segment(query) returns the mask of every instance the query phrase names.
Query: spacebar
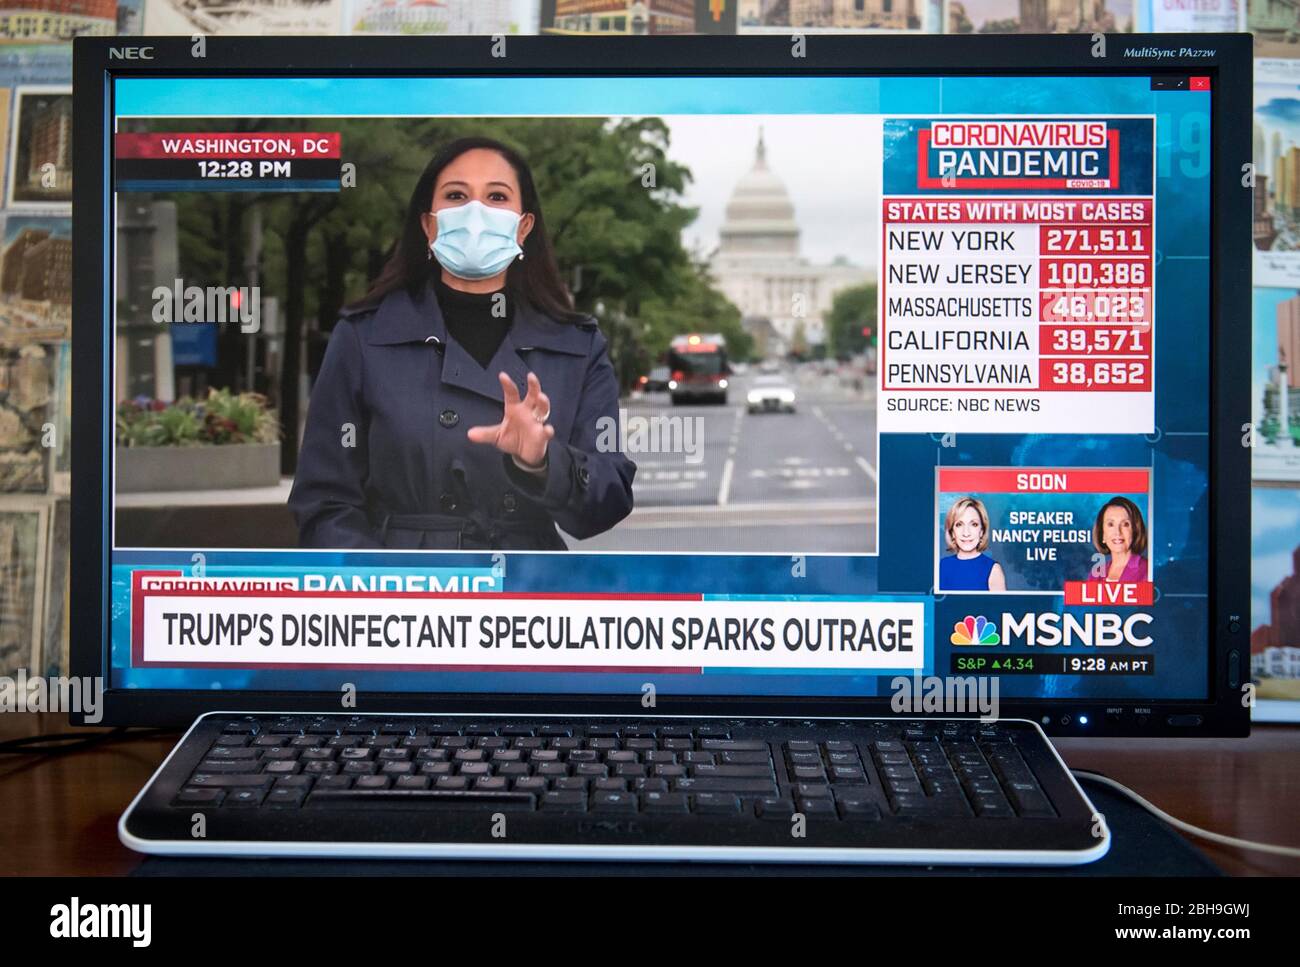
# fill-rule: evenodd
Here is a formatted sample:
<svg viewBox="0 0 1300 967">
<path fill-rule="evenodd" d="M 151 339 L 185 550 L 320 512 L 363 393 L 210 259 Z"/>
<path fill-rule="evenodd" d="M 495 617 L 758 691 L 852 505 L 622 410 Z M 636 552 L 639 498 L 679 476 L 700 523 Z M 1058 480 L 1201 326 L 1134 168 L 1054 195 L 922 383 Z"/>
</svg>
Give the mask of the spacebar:
<svg viewBox="0 0 1300 967">
<path fill-rule="evenodd" d="M 318 790 L 311 793 L 305 802 L 305 806 L 402 806 L 424 808 L 470 808 L 490 806 L 519 810 L 532 810 L 536 808 L 536 799 L 531 793 L 460 790 L 387 789 L 383 790 Z"/>
</svg>

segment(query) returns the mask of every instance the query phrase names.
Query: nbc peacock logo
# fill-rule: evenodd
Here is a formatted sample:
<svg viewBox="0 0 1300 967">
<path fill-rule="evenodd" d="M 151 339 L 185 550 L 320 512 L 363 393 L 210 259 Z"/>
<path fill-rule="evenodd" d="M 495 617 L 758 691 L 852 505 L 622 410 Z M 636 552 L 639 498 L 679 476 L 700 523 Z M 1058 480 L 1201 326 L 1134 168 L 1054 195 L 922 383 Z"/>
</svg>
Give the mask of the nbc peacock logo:
<svg viewBox="0 0 1300 967">
<path fill-rule="evenodd" d="M 955 624 L 950 640 L 953 645 L 964 646 L 993 646 L 1000 644 L 1000 637 L 993 624 L 982 615 L 978 616 L 967 615 L 964 620 Z"/>
</svg>

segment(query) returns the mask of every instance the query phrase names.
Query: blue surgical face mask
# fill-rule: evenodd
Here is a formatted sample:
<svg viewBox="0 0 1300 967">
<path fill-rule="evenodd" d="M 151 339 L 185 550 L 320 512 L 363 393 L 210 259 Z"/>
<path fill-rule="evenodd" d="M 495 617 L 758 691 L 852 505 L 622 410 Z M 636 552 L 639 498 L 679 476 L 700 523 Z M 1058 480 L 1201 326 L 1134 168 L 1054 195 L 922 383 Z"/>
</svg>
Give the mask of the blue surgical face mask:
<svg viewBox="0 0 1300 967">
<path fill-rule="evenodd" d="M 478 280 L 490 278 L 504 271 L 522 251 L 516 241 L 521 215 L 511 210 L 487 206 L 476 200 L 462 205 L 444 208 L 434 212 L 438 230 L 431 247 L 432 254 L 451 275 L 468 280 Z"/>
</svg>

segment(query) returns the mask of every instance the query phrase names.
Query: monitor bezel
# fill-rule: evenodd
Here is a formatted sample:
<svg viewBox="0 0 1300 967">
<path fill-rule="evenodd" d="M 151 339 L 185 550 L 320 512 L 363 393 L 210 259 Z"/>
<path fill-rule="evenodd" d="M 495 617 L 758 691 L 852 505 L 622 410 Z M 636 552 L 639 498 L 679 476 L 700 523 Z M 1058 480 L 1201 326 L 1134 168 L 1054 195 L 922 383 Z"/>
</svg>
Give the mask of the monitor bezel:
<svg viewBox="0 0 1300 967">
<path fill-rule="evenodd" d="M 525 76 L 908 75 L 1186 74 L 1211 77 L 1211 422 L 1208 700 L 1009 699 L 1000 703 L 1002 716 L 1038 720 L 1050 735 L 1241 736 L 1249 734 L 1250 711 L 1244 686 L 1249 682 L 1250 452 L 1244 441 L 1250 419 L 1251 199 L 1252 44 L 1250 34 L 1013 35 L 819 34 L 803 36 L 803 57 L 795 56 L 796 34 L 772 36 L 572 37 L 93 37 L 74 40 L 74 187 L 72 391 L 73 407 L 71 586 L 71 675 L 104 681 L 98 725 L 181 726 L 212 710 L 340 711 L 339 692 L 232 691 L 113 688 L 108 663 L 108 463 L 104 452 L 103 391 L 111 377 L 102 326 L 110 318 L 109 169 L 113 78 L 130 76 L 423 75 Z M 356 713 L 441 712 L 653 716 L 844 717 L 891 715 L 890 698 L 658 695 L 654 708 L 645 708 L 640 691 L 624 695 L 359 693 Z M 85 713 L 72 712 L 73 723 L 86 724 Z M 1247 336 L 1230 327 L 1245 319 Z"/>
</svg>

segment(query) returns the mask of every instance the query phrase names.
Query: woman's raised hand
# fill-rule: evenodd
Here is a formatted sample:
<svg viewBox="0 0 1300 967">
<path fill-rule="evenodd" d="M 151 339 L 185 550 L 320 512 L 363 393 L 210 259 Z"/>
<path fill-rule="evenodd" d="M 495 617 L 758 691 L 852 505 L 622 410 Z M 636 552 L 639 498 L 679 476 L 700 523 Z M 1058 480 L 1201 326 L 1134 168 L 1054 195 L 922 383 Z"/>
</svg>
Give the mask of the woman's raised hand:
<svg viewBox="0 0 1300 967">
<path fill-rule="evenodd" d="M 508 374 L 501 372 L 499 376 L 504 398 L 503 419 L 497 424 L 471 427 L 466 434 L 470 442 L 495 445 L 502 452 L 512 455 L 521 464 L 530 469 L 539 469 L 544 465 L 547 446 L 555 431 L 547 422 L 550 412 L 550 399 L 542 392 L 539 381 L 533 372 L 527 375 L 527 394 L 521 400 L 516 386 Z"/>
</svg>

